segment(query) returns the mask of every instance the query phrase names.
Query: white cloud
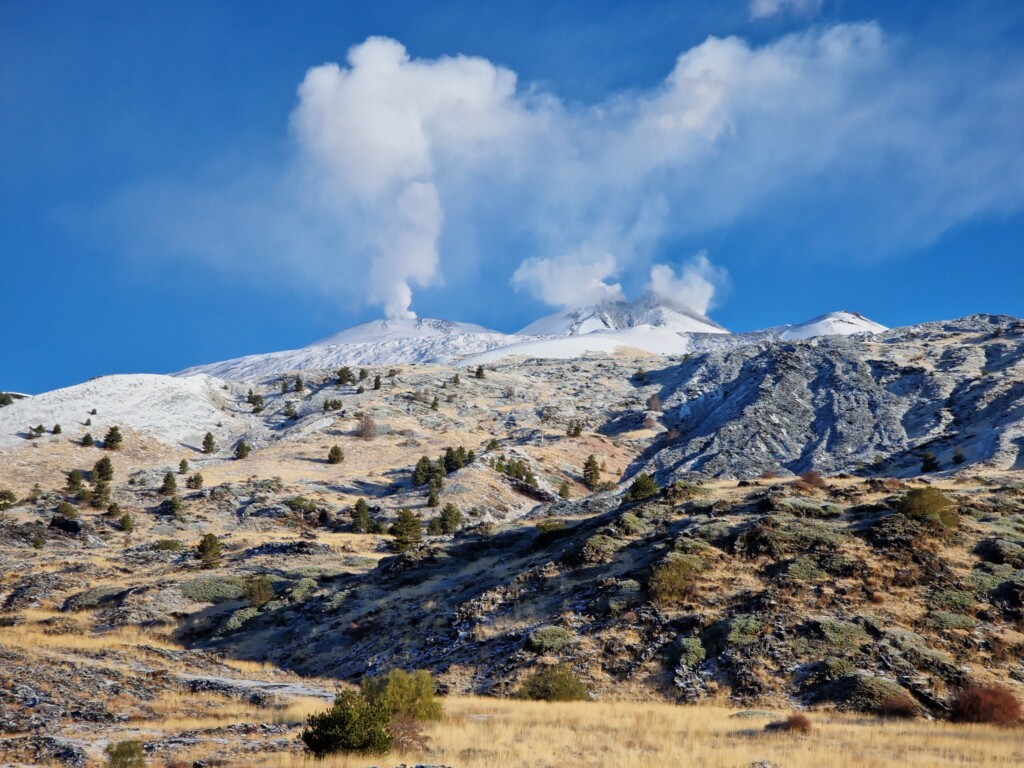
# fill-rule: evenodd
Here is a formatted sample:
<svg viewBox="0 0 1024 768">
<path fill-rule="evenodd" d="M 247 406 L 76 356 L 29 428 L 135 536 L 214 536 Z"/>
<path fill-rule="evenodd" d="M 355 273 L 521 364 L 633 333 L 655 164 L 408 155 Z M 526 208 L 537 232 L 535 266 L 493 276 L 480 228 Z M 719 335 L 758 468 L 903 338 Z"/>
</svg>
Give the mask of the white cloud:
<svg viewBox="0 0 1024 768">
<path fill-rule="evenodd" d="M 823 0 L 750 0 L 748 8 L 751 19 L 763 19 L 778 15 L 786 12 L 810 15 L 819 11 Z"/>
<path fill-rule="evenodd" d="M 875 258 L 929 244 L 949 228 L 980 216 L 1007 214 L 1024 209 L 1024 62 L 1019 55 L 994 50 L 969 61 L 936 51 L 915 52 L 871 22 L 817 27 L 757 46 L 735 37 L 711 38 L 682 53 L 661 85 L 588 106 L 568 104 L 533 87 L 519 87 L 514 73 L 483 59 L 460 56 L 415 60 L 394 40 L 374 37 L 350 50 L 346 63 L 311 68 L 300 86 L 291 122 L 297 157 L 283 167 L 222 174 L 197 185 L 148 184 L 126 192 L 115 204 L 115 229 L 132 250 L 201 257 L 237 274 L 299 282 L 336 298 L 362 297 L 393 315 L 410 315 L 414 288 L 444 282 L 470 290 L 480 270 L 507 276 L 553 305 L 568 305 L 619 296 L 623 289 L 609 277 L 647 272 L 667 243 L 741 225 L 776 234 L 788 253 L 815 254 L 817 258 Z M 682 276 L 658 267 L 651 280 L 696 306 L 710 306 L 714 274 L 683 268 Z"/>
<path fill-rule="evenodd" d="M 682 265 L 678 278 L 671 265 L 659 264 L 652 266 L 650 273 L 650 280 L 647 289 L 655 295 L 690 308 L 704 315 L 713 307 L 716 292 L 728 284 L 728 274 L 726 270 L 711 263 L 706 252 L 702 251 Z"/>
<path fill-rule="evenodd" d="M 618 269 L 615 258 L 611 253 L 591 254 L 579 253 L 555 260 L 549 259 L 531 258 L 524 261 L 513 275 L 513 283 L 517 289 L 525 288 L 531 291 L 544 302 L 554 306 L 569 308 L 588 306 L 608 301 L 622 301 L 625 297 L 620 284 L 607 282 L 608 278 L 613 277 Z"/>
</svg>

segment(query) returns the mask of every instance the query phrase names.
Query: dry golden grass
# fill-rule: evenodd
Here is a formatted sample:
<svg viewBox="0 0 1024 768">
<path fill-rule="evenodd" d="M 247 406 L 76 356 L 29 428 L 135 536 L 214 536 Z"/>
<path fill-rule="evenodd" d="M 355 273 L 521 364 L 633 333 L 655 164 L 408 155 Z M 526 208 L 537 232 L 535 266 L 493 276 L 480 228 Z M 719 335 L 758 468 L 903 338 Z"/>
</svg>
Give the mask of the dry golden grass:
<svg viewBox="0 0 1024 768">
<path fill-rule="evenodd" d="M 679 706 L 655 703 L 582 703 L 552 704 L 472 698 L 446 699 L 447 720 L 428 728 L 432 747 L 425 753 L 399 756 L 403 762 L 434 762 L 469 768 L 661 768 L 667 765 L 737 768 L 764 759 L 789 768 L 891 768 L 895 766 L 1016 766 L 1024 764 L 1024 738 L 1021 731 L 926 722 L 883 722 L 873 718 L 811 712 L 814 729 L 810 735 L 768 734 L 762 730 L 767 718 L 729 718 L 735 710 L 710 706 Z M 348 756 L 318 761 L 300 755 L 280 754 L 266 757 L 260 766 L 285 768 L 362 768 L 371 763 L 397 763 L 398 757 L 385 759 Z"/>
<path fill-rule="evenodd" d="M 266 708 L 253 705 L 246 702 L 211 693 L 187 693 L 179 691 L 169 691 L 147 706 L 154 718 L 145 720 L 145 729 L 170 733 L 219 727 L 239 723 L 262 723 L 283 724 L 304 722 L 308 715 L 326 708 L 324 699 L 312 697 L 296 697 L 279 707 Z"/>
</svg>

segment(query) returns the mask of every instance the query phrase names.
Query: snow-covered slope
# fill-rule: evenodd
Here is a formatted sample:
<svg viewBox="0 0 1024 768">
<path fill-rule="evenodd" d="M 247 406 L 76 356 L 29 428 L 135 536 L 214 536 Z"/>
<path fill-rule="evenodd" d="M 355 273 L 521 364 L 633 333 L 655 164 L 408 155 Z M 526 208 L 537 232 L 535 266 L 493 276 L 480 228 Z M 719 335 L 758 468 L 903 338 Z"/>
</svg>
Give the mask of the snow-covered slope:
<svg viewBox="0 0 1024 768">
<path fill-rule="evenodd" d="M 569 358 L 595 352 L 612 353 L 625 346 L 654 354 L 669 355 L 715 350 L 775 340 L 793 340 L 822 335 L 842 335 L 883 332 L 886 328 L 854 313 L 838 312 L 819 317 L 804 323 L 777 327 L 746 334 L 732 334 L 708 318 L 685 307 L 647 294 L 632 302 L 613 302 L 557 313 L 538 320 L 516 334 L 508 335 L 473 324 L 426 318 L 375 321 L 358 325 L 301 349 L 253 355 L 189 368 L 178 375 L 207 374 L 230 380 L 254 379 L 295 370 L 333 369 L 342 366 L 395 365 L 413 363 L 453 363 L 475 365 L 507 357 Z"/>
<path fill-rule="evenodd" d="M 803 323 L 788 325 L 765 329 L 765 333 L 782 340 L 793 340 L 804 339 L 821 336 L 844 335 L 851 335 L 865 333 L 875 334 L 888 330 L 888 328 L 859 314 L 846 311 L 838 311 L 819 316 Z"/>
<path fill-rule="evenodd" d="M 483 334 L 502 336 L 505 335 L 476 324 L 429 318 L 399 319 L 381 319 L 360 324 L 341 331 L 310 345 L 306 348 L 351 344 L 378 343 L 395 340 L 434 338 Z"/>
<path fill-rule="evenodd" d="M 206 374 L 232 380 L 250 379 L 296 370 L 333 369 L 344 365 L 355 366 L 392 365 L 412 363 L 447 363 L 463 357 L 510 345 L 524 339 L 488 330 L 476 325 L 429 319 L 417 319 L 408 321 L 381 320 L 356 326 L 302 349 L 254 355 L 189 368 L 177 375 Z M 349 341 L 336 342 L 337 338 Z"/>
<path fill-rule="evenodd" d="M 520 330 L 518 335 L 535 336 L 559 336 L 587 334 L 598 331 L 623 330 L 643 325 L 661 328 L 676 333 L 729 333 L 725 329 L 705 316 L 681 305 L 675 304 L 648 293 L 631 302 L 607 302 L 591 307 L 567 310 L 543 317 Z"/>
<path fill-rule="evenodd" d="M 222 388 L 225 382 L 206 376 L 183 378 L 148 374 L 102 376 L 71 387 L 56 390 L 20 400 L 0 409 L 0 449 L 23 444 L 28 427 L 42 424 L 49 432 L 55 424 L 61 424 L 63 439 L 77 438 L 89 432 L 99 441 L 113 424 L 148 434 L 157 440 L 169 444 L 201 445 L 204 434 L 211 430 L 217 435 L 216 424 L 225 419 L 224 411 L 232 406 L 232 400 Z M 86 419 L 91 419 L 91 426 L 85 426 Z"/>
</svg>

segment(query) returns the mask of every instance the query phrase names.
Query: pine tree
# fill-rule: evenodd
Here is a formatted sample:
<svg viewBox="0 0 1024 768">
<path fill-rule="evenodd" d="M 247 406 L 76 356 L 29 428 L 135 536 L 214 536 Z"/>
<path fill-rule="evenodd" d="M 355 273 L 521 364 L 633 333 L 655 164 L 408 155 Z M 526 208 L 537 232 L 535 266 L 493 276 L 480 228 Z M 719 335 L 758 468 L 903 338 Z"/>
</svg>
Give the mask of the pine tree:
<svg viewBox="0 0 1024 768">
<path fill-rule="evenodd" d="M 108 450 L 116 450 L 120 448 L 123 442 L 123 438 L 118 426 L 111 426 L 104 437 L 103 447 Z"/>
<path fill-rule="evenodd" d="M 391 527 L 390 532 L 393 537 L 396 550 L 401 553 L 407 551 L 422 540 L 422 523 L 420 515 L 404 508 L 398 511 L 396 522 Z"/>
<path fill-rule="evenodd" d="M 350 384 L 354 382 L 354 378 L 352 374 L 351 369 L 347 366 L 343 366 L 337 371 L 336 378 L 338 386 Z"/>
<path fill-rule="evenodd" d="M 934 472 L 940 469 L 939 463 L 935 454 L 930 451 L 926 451 L 922 456 L 922 460 L 921 469 L 923 473 L 929 473 Z"/>
<path fill-rule="evenodd" d="M 17 495 L 12 491 L 8 489 L 0 489 L 0 519 L 4 518 L 8 509 L 9 509 L 17 502 Z"/>
<path fill-rule="evenodd" d="M 79 470 L 75 469 L 68 474 L 66 484 L 66 491 L 70 494 L 76 493 L 82 489 L 83 485 L 83 478 L 82 474 Z"/>
<path fill-rule="evenodd" d="M 94 444 L 94 439 L 91 434 L 87 432 L 81 439 L 81 445 L 84 447 L 92 447 Z"/>
<path fill-rule="evenodd" d="M 92 426 L 92 423 L 91 418 L 87 418 L 86 422 L 83 424 L 86 426 Z"/>
<path fill-rule="evenodd" d="M 303 379 L 301 375 L 296 375 L 294 383 L 294 392 L 301 392 L 305 389 Z"/>
<path fill-rule="evenodd" d="M 452 383 L 455 385 L 458 385 L 462 382 L 458 373 L 455 373 L 452 379 Z"/>
<path fill-rule="evenodd" d="M 109 482 L 104 480 L 97 480 L 93 485 L 90 503 L 93 508 L 100 509 L 107 507 L 110 503 L 110 495 L 111 491 Z"/>
<path fill-rule="evenodd" d="M 482 365 L 478 365 L 474 374 L 475 378 L 480 379 L 485 378 L 485 373 L 484 369 Z"/>
<path fill-rule="evenodd" d="M 600 468 L 595 456 L 592 453 L 586 460 L 583 472 L 583 483 L 589 490 L 594 491 L 598 486 L 600 482 Z"/>
<path fill-rule="evenodd" d="M 413 474 L 413 481 L 414 485 L 419 486 L 424 485 L 428 480 L 430 476 L 431 464 L 430 459 L 426 456 L 422 456 L 415 466 Z"/>
<path fill-rule="evenodd" d="M 174 495 L 177 491 L 177 485 L 175 476 L 172 472 L 168 471 L 163 478 L 163 482 L 160 488 L 160 492 L 162 495 L 169 496 Z"/>
<path fill-rule="evenodd" d="M 247 458 L 251 451 L 251 447 L 243 440 L 236 445 L 234 453 L 235 458 L 239 460 Z"/>
<path fill-rule="evenodd" d="M 215 452 L 216 448 L 215 438 L 211 432 L 207 432 L 202 443 L 202 449 L 203 453 L 208 454 Z"/>
<path fill-rule="evenodd" d="M 282 379 L 280 383 L 280 391 L 282 395 L 287 394 L 289 390 L 288 381 L 287 379 Z"/>
<path fill-rule="evenodd" d="M 113 479 L 114 471 L 113 464 L 108 456 L 104 456 L 96 462 L 93 468 L 92 475 L 93 480 L 110 481 Z"/>
<path fill-rule="evenodd" d="M 444 535 L 444 528 L 442 520 L 438 517 L 433 517 L 428 521 L 427 528 L 427 534 L 433 536 Z"/>
<path fill-rule="evenodd" d="M 284 414 L 286 417 L 293 420 L 299 418 L 293 402 L 288 402 L 285 407 Z"/>
<path fill-rule="evenodd" d="M 379 374 L 374 376 L 373 389 L 376 390 L 381 390 L 381 378 Z"/>
<path fill-rule="evenodd" d="M 660 489 L 653 477 L 646 473 L 642 473 L 637 476 L 635 480 L 631 485 L 624 497 L 625 501 L 641 500 L 653 497 L 659 493 Z"/>
<path fill-rule="evenodd" d="M 204 568 L 210 568 L 216 565 L 219 561 L 222 555 L 222 546 L 220 541 L 216 535 L 208 532 L 201 540 L 197 546 L 196 554 Z"/>
<path fill-rule="evenodd" d="M 352 528 L 354 532 L 361 533 L 366 533 L 370 527 L 370 511 L 369 506 L 364 498 L 358 498 L 353 508 L 351 514 Z"/>
<path fill-rule="evenodd" d="M 328 458 L 327 460 L 329 464 L 340 464 L 344 459 L 344 454 L 339 445 L 333 445 L 328 452 Z"/>
<path fill-rule="evenodd" d="M 186 474 L 189 469 L 189 463 L 186 459 L 182 459 L 179 464 L 179 474 Z"/>
<path fill-rule="evenodd" d="M 461 512 L 454 504 L 448 503 L 442 508 L 440 520 L 441 518 L 443 532 L 449 534 L 454 534 L 458 529 L 462 522 L 463 517 Z"/>
<path fill-rule="evenodd" d="M 368 377 L 369 373 L 366 368 L 361 368 L 359 374 L 359 380 L 362 381 L 366 379 Z"/>
<path fill-rule="evenodd" d="M 59 424 L 55 424 L 52 430 L 52 434 L 57 435 L 62 434 L 62 428 L 60 424 L 58 423 Z"/>
<path fill-rule="evenodd" d="M 563 480 L 559 487 L 558 492 L 559 497 L 567 500 L 571 498 L 571 492 L 570 487 L 568 481 Z"/>
<path fill-rule="evenodd" d="M 435 485 L 431 484 L 428 489 L 428 493 L 426 502 L 426 506 L 432 508 L 437 507 L 439 503 L 439 498 L 437 489 Z"/>
<path fill-rule="evenodd" d="M 197 472 L 186 480 L 186 487 L 193 490 L 198 490 L 203 488 L 204 480 L 202 474 Z"/>
<path fill-rule="evenodd" d="M 958 448 L 954 452 L 952 461 L 956 464 L 962 464 L 967 459 L 962 449 Z"/>
<path fill-rule="evenodd" d="M 431 403 L 430 408 L 435 411 L 439 410 L 439 398 L 435 395 Z"/>
</svg>

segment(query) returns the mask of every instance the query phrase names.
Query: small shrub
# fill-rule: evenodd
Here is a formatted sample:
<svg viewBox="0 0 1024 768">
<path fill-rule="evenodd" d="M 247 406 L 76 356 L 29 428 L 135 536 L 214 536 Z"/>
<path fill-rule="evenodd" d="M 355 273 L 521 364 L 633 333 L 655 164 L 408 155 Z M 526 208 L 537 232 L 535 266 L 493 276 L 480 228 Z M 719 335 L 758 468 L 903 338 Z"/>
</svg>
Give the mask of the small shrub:
<svg viewBox="0 0 1024 768">
<path fill-rule="evenodd" d="M 78 519 L 78 510 L 73 505 L 66 501 L 61 501 L 56 508 L 56 513 L 70 519 Z"/>
<path fill-rule="evenodd" d="M 929 614 L 928 619 L 929 624 L 937 629 L 944 630 L 949 630 L 960 629 L 965 630 L 974 629 L 976 622 L 972 617 L 963 614 L 946 611 L 935 611 Z"/>
<path fill-rule="evenodd" d="M 252 449 L 246 441 L 242 440 L 235 446 L 234 455 L 237 460 L 242 460 L 248 457 Z"/>
<path fill-rule="evenodd" d="M 242 592 L 243 595 L 254 607 L 261 608 L 273 599 L 275 595 L 272 583 L 266 576 L 255 576 L 246 580 Z"/>
<path fill-rule="evenodd" d="M 373 416 L 369 413 L 365 413 L 360 416 L 356 431 L 357 436 L 365 440 L 370 440 L 376 437 L 378 433 L 378 428 Z M 375 381 L 379 383 L 379 375 Z M 379 386 L 375 387 L 379 389 Z"/>
<path fill-rule="evenodd" d="M 648 587 L 653 600 L 657 603 L 663 605 L 669 605 L 676 604 L 692 593 L 694 578 L 703 568 L 703 563 L 695 556 L 676 556 L 669 558 L 654 569 Z"/>
<path fill-rule="evenodd" d="M 246 583 L 239 577 L 232 576 L 228 577 L 208 576 L 198 578 L 183 582 L 179 585 L 179 589 L 185 597 L 196 602 L 216 604 L 241 599 L 245 594 Z"/>
<path fill-rule="evenodd" d="M 696 637 L 687 637 L 679 640 L 676 644 L 677 666 L 686 669 L 690 669 L 698 665 L 706 659 L 706 651 L 700 639 Z"/>
<path fill-rule="evenodd" d="M 183 543 L 175 539 L 160 539 L 152 543 L 151 548 L 156 551 L 181 551 L 185 548 Z"/>
<path fill-rule="evenodd" d="M 329 464 L 340 464 L 344 459 L 344 454 L 340 446 L 334 444 L 329 451 L 327 460 Z"/>
<path fill-rule="evenodd" d="M 141 744 L 137 741 L 122 741 L 106 746 L 107 768 L 146 768 L 146 754 Z"/>
<path fill-rule="evenodd" d="M 955 722 L 990 723 L 1004 726 L 1017 725 L 1022 722 L 1022 711 L 1020 702 L 1011 690 L 999 685 L 968 685 L 955 696 L 949 718 Z"/>
<path fill-rule="evenodd" d="M 764 727 L 766 731 L 775 732 L 798 733 L 796 734 L 806 735 L 811 733 L 813 729 L 811 720 L 805 715 L 801 713 L 794 713 L 782 721 L 778 721 L 769 723 Z"/>
<path fill-rule="evenodd" d="M 660 489 L 654 479 L 648 473 L 641 473 L 633 482 L 624 497 L 625 502 L 642 500 L 653 497 L 659 493 Z"/>
<path fill-rule="evenodd" d="M 378 706 L 384 709 L 389 717 L 404 716 L 419 720 L 440 720 L 443 716 L 443 705 L 435 696 L 436 683 L 429 671 L 420 670 L 410 673 L 396 668 L 385 674 L 372 677 L 363 680 L 360 687 L 361 693 L 371 705 Z"/>
<path fill-rule="evenodd" d="M 915 719 L 920 713 L 920 707 L 908 696 L 887 696 L 877 708 L 876 712 L 880 717 L 892 719 Z"/>
<path fill-rule="evenodd" d="M 543 668 L 527 677 L 516 694 L 517 698 L 532 700 L 553 701 L 584 701 L 590 698 L 585 685 L 573 671 L 570 666 L 562 664 Z"/>
<path fill-rule="evenodd" d="M 553 626 L 547 626 L 533 630 L 528 636 L 526 644 L 528 649 L 539 654 L 555 653 L 572 641 L 572 635 L 564 628 Z"/>
<path fill-rule="evenodd" d="M 945 496 L 941 491 L 933 487 L 911 489 L 899 502 L 897 510 L 907 518 L 927 525 L 935 529 L 944 530 L 956 529 L 959 522 L 959 516 L 952 501 Z"/>
<path fill-rule="evenodd" d="M 125 513 L 119 518 L 118 524 L 122 531 L 129 533 L 133 531 L 135 527 L 135 518 L 129 513 Z"/>
<path fill-rule="evenodd" d="M 346 690 L 337 694 L 333 706 L 325 712 L 310 715 L 300 737 L 312 754 L 319 758 L 333 753 L 344 752 L 367 754 L 385 754 L 393 748 L 393 740 L 388 730 L 390 717 L 384 706 L 371 704 L 362 693 L 352 690 Z"/>
</svg>

